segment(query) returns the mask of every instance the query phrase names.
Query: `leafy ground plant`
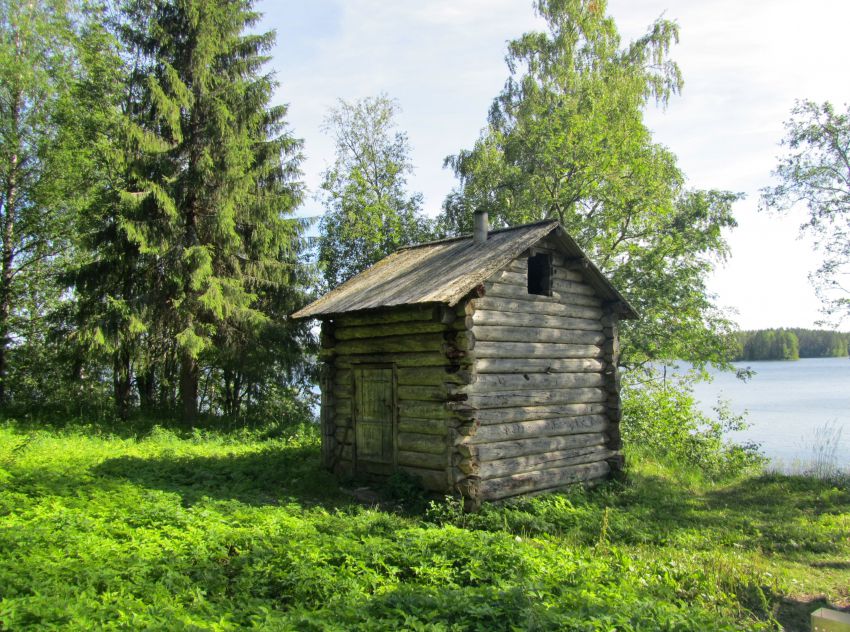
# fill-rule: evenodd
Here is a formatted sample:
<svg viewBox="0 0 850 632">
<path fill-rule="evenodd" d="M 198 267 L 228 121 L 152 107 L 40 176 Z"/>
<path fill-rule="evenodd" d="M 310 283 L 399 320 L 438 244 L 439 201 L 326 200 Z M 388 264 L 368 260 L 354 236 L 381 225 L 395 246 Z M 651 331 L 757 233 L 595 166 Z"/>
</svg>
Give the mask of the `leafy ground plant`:
<svg viewBox="0 0 850 632">
<path fill-rule="evenodd" d="M 319 465 L 317 436 L 310 426 L 285 430 L 178 433 L 160 426 L 135 436 L 72 426 L 38 429 L 10 422 L 0 425 L 0 629 L 103 629 L 130 628 L 224 630 L 249 627 L 288 630 L 738 630 L 805 629 L 807 613 L 820 605 L 849 606 L 850 491 L 820 480 L 770 474 L 715 484 L 672 468 L 634 459 L 626 480 L 586 491 L 541 495 L 465 514 L 456 501 L 433 503 L 426 511 L 400 513 L 356 504 Z"/>
</svg>

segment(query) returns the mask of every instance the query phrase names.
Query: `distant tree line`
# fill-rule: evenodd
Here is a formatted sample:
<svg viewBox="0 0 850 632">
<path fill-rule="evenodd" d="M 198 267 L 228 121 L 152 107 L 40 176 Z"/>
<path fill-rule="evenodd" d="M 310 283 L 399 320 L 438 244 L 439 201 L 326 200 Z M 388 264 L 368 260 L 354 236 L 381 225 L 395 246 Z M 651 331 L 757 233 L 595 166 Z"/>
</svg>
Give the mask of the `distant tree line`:
<svg viewBox="0 0 850 632">
<path fill-rule="evenodd" d="M 737 351 L 735 360 L 794 360 L 802 358 L 847 357 L 850 344 L 850 333 L 845 333 L 827 330 L 819 330 L 792 328 L 765 329 L 764 330 L 742 331 L 736 334 Z"/>
</svg>

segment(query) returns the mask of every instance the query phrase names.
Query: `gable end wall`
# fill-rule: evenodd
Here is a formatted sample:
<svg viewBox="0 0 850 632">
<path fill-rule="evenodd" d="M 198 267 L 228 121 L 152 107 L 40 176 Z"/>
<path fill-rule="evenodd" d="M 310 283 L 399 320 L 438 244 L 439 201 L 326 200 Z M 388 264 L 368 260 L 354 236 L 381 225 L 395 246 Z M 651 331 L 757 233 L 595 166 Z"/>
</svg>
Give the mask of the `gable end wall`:
<svg viewBox="0 0 850 632">
<path fill-rule="evenodd" d="M 553 296 L 530 295 L 527 290 L 527 254 L 519 257 L 484 283 L 484 296 L 470 300 L 463 309 L 472 319 L 473 383 L 454 390 L 467 396 L 463 406 L 475 421 L 472 435 L 455 438 L 452 448 L 456 472 L 455 487 L 474 501 L 501 498 L 565 486 L 571 483 L 601 479 L 621 465 L 619 428 L 620 412 L 618 364 L 617 317 L 585 280 L 580 269 L 544 240 L 534 250 L 550 252 L 553 257 Z"/>
</svg>

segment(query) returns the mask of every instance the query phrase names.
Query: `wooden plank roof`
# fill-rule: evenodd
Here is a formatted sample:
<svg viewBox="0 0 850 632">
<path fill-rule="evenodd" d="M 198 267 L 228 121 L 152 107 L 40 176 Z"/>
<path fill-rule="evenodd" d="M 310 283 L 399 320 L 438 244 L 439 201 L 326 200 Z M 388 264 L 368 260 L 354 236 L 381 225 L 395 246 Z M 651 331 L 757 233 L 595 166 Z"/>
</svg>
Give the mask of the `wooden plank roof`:
<svg viewBox="0 0 850 632">
<path fill-rule="evenodd" d="M 327 317 L 343 313 L 416 304 L 440 303 L 454 306 L 472 290 L 523 252 L 550 234 L 554 236 L 567 257 L 581 260 L 588 281 L 599 293 L 603 299 L 618 304 L 622 318 L 637 318 L 636 312 L 588 258 L 555 219 L 505 229 L 491 230 L 485 243 L 475 244 L 469 235 L 402 248 L 352 278 L 292 315 L 294 319 Z"/>
</svg>

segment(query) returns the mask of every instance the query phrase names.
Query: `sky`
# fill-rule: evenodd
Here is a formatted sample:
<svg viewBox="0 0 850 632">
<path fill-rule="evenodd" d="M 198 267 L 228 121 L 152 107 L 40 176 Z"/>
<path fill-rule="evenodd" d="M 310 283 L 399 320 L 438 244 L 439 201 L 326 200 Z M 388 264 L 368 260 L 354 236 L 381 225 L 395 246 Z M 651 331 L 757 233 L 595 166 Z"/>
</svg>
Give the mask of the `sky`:
<svg viewBox="0 0 850 632">
<path fill-rule="evenodd" d="M 779 216 L 758 211 L 759 190 L 771 183 L 784 127 L 796 99 L 828 100 L 839 106 L 850 102 L 846 47 L 850 2 L 842 0 L 609 0 L 608 12 L 615 20 L 625 43 L 640 36 L 661 15 L 680 24 L 680 41 L 670 53 L 682 69 L 685 83 L 682 95 L 673 98 L 665 110 L 649 107 L 645 120 L 657 141 L 674 151 L 691 187 L 724 189 L 746 194 L 734 209 L 739 226 L 727 235 L 733 254 L 711 277 L 708 287 L 743 329 L 786 326 L 813 327 L 822 315 L 807 275 L 820 261 L 809 238 L 800 238 L 798 228 L 806 214 L 803 207 Z M 338 98 L 349 100 L 385 93 L 400 102 L 399 126 L 409 135 L 415 172 L 408 186 L 424 195 L 424 211 L 433 217 L 456 180 L 442 165 L 445 157 L 473 144 L 485 124 L 489 106 L 509 75 L 504 62 L 507 41 L 542 26 L 528 0 L 260 0 L 256 7 L 265 14 L 261 27 L 278 31 L 271 65 L 280 83 L 275 102 L 289 104 L 288 120 L 295 135 L 305 140 L 304 180 L 311 194 L 301 212 L 312 217 L 322 212 L 314 196 L 323 171 L 333 160 L 333 142 L 321 129 L 322 120 Z"/>
</svg>

